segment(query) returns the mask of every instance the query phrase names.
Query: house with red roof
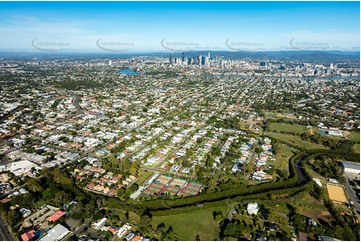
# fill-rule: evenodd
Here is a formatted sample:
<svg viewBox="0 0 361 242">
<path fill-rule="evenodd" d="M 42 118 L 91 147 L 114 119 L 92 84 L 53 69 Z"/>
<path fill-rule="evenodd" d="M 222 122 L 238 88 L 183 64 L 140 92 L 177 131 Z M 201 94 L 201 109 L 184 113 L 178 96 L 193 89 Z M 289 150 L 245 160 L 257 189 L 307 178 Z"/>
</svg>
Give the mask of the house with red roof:
<svg viewBox="0 0 361 242">
<path fill-rule="evenodd" d="M 58 211 L 57 211 L 46 219 L 47 220 L 51 222 L 54 222 L 58 220 L 58 219 L 66 214 L 67 214 L 67 213 L 60 210 Z"/>
<path fill-rule="evenodd" d="M 132 241 L 140 241 L 143 237 L 139 235 L 137 235 L 133 237 Z"/>
<path fill-rule="evenodd" d="M 117 229 L 113 227 L 110 227 L 108 231 L 112 233 L 113 234 L 115 234 L 117 231 Z"/>
<path fill-rule="evenodd" d="M 26 232 L 21 235 L 21 239 L 24 241 L 28 241 L 35 237 L 35 230 L 31 230 L 27 232 Z"/>
<path fill-rule="evenodd" d="M 95 185 L 94 183 L 90 183 L 90 185 L 89 183 L 87 187 L 90 189 L 94 189 Z"/>
</svg>

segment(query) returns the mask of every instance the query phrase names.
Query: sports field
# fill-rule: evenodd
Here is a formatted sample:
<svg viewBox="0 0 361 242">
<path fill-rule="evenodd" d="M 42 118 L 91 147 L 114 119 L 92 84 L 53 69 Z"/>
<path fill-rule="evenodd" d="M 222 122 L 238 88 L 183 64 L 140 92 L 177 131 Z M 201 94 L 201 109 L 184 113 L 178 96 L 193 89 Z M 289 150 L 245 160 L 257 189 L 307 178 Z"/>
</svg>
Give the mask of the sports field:
<svg viewBox="0 0 361 242">
<path fill-rule="evenodd" d="M 341 202 L 343 202 L 342 203 L 347 201 L 345 193 L 343 187 L 335 185 L 327 184 L 327 189 L 329 196 L 330 199 L 334 201 Z"/>
<path fill-rule="evenodd" d="M 283 132 L 281 131 L 289 132 L 293 132 L 299 134 L 305 133 L 309 133 L 310 131 L 310 129 L 308 129 L 304 126 L 296 124 L 278 123 L 271 123 L 269 128 L 271 129 L 269 130 L 273 130 L 277 132 Z"/>
</svg>

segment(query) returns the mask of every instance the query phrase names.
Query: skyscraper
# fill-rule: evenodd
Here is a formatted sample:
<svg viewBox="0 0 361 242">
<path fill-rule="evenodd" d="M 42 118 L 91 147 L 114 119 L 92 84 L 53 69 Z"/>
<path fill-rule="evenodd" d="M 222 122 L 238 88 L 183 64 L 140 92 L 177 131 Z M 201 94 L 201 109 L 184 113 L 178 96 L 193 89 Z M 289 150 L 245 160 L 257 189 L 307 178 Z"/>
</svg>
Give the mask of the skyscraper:
<svg viewBox="0 0 361 242">
<path fill-rule="evenodd" d="M 206 65 L 206 56 L 200 56 L 200 65 Z"/>
<path fill-rule="evenodd" d="M 181 59 L 183 64 L 184 60 L 185 62 L 185 55 L 184 54 L 186 53 L 182 52 L 182 59 Z"/>
<path fill-rule="evenodd" d="M 169 64 L 172 64 L 172 55 L 170 53 L 169 58 Z"/>
<path fill-rule="evenodd" d="M 192 63 L 192 58 L 187 58 L 187 65 L 191 65 Z"/>
</svg>

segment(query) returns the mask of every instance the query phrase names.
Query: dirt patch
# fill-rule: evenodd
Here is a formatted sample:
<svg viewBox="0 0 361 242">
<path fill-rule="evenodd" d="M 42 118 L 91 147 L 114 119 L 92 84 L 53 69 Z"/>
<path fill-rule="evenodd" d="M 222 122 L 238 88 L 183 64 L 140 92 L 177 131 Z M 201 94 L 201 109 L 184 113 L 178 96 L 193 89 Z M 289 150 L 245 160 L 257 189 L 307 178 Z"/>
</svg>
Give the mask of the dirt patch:
<svg viewBox="0 0 361 242">
<path fill-rule="evenodd" d="M 74 231 L 77 227 L 79 225 L 80 221 L 72 219 L 73 218 L 70 218 L 65 221 L 66 223 L 69 227 L 71 231 Z"/>
<path fill-rule="evenodd" d="M 327 188 L 328 194 L 330 199 L 334 201 L 343 203 L 347 201 L 346 196 L 344 190 L 342 186 L 333 185 L 331 184 L 327 184 Z"/>
<path fill-rule="evenodd" d="M 310 218 L 316 219 L 320 220 L 321 219 L 327 222 L 331 222 L 333 219 L 332 215 L 327 211 L 325 210 L 321 210 L 323 211 L 305 211 L 301 213 L 301 214 Z"/>
</svg>

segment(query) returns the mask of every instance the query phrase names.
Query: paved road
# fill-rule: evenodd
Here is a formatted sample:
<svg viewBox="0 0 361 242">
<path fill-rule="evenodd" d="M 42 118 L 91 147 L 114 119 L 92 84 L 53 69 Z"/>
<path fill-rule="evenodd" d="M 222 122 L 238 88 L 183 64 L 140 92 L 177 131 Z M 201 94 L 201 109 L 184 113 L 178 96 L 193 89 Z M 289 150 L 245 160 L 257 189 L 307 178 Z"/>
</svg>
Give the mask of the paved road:
<svg viewBox="0 0 361 242">
<path fill-rule="evenodd" d="M 344 184 L 344 188 L 345 187 L 347 192 L 349 196 L 351 201 L 354 203 L 353 205 L 356 211 L 356 213 L 359 219 L 360 217 L 360 202 L 359 204 L 358 199 L 355 193 L 351 187 L 350 186 L 348 182 L 348 178 L 346 177 L 345 176 L 346 180 Z"/>
<path fill-rule="evenodd" d="M 3 221 L 2 216 L 0 216 L 0 240 L 3 241 L 13 241 L 17 240 L 12 234 L 9 230 L 7 226 Z"/>
<path fill-rule="evenodd" d="M 15 192 L 20 190 L 20 189 L 25 187 L 26 184 L 24 184 L 22 185 L 17 187 L 10 191 L 6 193 L 0 194 L 0 200 L 2 200 L 2 199 L 7 197 L 9 195 Z"/>
</svg>

